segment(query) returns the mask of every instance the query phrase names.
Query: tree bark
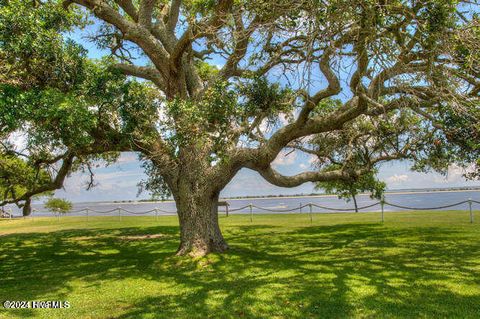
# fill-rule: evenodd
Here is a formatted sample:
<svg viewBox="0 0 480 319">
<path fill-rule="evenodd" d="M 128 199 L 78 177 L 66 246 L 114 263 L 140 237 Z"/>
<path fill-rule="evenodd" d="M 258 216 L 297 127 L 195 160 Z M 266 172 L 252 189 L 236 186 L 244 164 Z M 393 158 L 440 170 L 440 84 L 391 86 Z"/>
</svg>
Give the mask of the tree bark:
<svg viewBox="0 0 480 319">
<path fill-rule="evenodd" d="M 22 214 L 23 216 L 27 216 L 31 215 L 31 200 L 29 197 L 25 202 L 22 209 Z"/>
<path fill-rule="evenodd" d="M 354 203 L 355 208 L 355 212 L 358 213 L 358 206 L 357 202 L 356 197 L 357 196 L 353 195 L 352 196 Z"/>
<path fill-rule="evenodd" d="M 191 189 L 182 191 L 175 197 L 180 226 L 180 237 L 181 241 L 176 255 L 189 255 L 194 257 L 203 256 L 212 252 L 223 252 L 227 250 L 228 246 L 221 232 L 218 221 L 218 193 L 211 194 L 197 191 Z"/>
</svg>

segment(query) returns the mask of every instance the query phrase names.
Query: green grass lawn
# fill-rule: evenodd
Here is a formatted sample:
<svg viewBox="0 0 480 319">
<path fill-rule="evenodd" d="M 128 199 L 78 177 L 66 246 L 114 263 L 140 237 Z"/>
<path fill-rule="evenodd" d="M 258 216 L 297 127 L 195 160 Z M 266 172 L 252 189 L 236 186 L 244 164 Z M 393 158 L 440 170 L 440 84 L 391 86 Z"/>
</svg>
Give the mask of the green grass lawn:
<svg viewBox="0 0 480 319">
<path fill-rule="evenodd" d="M 0 306 L 0 318 L 327 318 L 480 318 L 480 223 L 470 224 L 466 211 L 446 212 L 388 213 L 382 226 L 379 213 L 314 215 L 312 225 L 307 215 L 255 215 L 252 224 L 248 215 L 221 217 L 221 226 L 232 250 L 225 254 L 213 254 L 200 259 L 173 256 L 178 244 L 178 229 L 176 217 L 122 217 L 93 217 L 87 222 L 85 217 L 41 218 L 26 220 L 0 221 L 0 300 L 68 300 L 72 307 L 68 309 L 6 310 Z"/>
</svg>

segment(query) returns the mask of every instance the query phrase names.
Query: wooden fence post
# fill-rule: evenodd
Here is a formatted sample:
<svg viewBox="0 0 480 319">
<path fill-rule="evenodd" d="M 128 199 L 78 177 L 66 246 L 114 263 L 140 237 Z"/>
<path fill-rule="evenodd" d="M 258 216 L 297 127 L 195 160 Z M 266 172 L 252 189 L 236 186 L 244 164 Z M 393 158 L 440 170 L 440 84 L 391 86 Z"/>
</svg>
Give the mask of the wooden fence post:
<svg viewBox="0 0 480 319">
<path fill-rule="evenodd" d="M 309 205 L 309 210 L 310 222 L 312 225 L 313 221 L 313 216 L 312 207 L 312 203 L 307 204 Z"/>
<path fill-rule="evenodd" d="M 474 217 L 472 207 L 472 200 L 470 197 L 468 200 L 469 205 L 470 219 L 470 223 L 473 223 L 474 221 Z"/>
<path fill-rule="evenodd" d="M 381 202 L 381 222 L 384 223 L 384 210 L 385 200 L 383 196 L 382 197 L 380 204 Z"/>
</svg>

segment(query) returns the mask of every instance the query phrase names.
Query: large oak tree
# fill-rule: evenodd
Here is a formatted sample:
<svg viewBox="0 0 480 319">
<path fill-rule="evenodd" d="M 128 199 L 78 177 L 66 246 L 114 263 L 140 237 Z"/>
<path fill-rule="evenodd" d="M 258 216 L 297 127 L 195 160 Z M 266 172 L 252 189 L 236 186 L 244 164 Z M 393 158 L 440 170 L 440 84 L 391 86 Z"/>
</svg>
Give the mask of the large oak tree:
<svg viewBox="0 0 480 319">
<path fill-rule="evenodd" d="M 0 40 L 0 58 L 4 63 L 0 80 L 4 88 L 2 98 L 2 139 L 7 140 L 15 131 L 27 132 L 29 164 L 45 169 L 56 163 L 57 171 L 51 173 L 51 183 L 32 184 L 28 190 L 3 202 L 25 204 L 33 195 L 60 187 L 68 173 L 78 169 L 88 169 L 97 158 L 114 160 L 114 152 L 131 151 L 140 153 L 150 178 L 143 185 L 152 192 L 170 192 L 177 203 L 181 240 L 178 254 L 202 255 L 211 252 L 222 252 L 228 248 L 218 225 L 217 204 L 220 192 L 242 168 L 251 168 L 272 184 L 284 187 L 295 187 L 303 183 L 355 179 L 387 160 L 410 159 L 415 169 L 445 171 L 451 163 L 469 165 L 477 160 L 480 79 L 479 58 L 479 23 L 475 1 L 367 0 L 300 1 L 232 0 L 72 0 L 62 1 L 30 1 L 33 12 L 9 32 L 2 30 L 4 39 Z M 87 60 L 75 43 L 54 40 L 63 32 L 84 24 L 84 15 L 94 18 L 96 32 L 87 36 L 101 48 L 109 50 L 110 56 L 101 62 Z M 318 159 L 315 169 L 292 176 L 281 175 L 271 164 L 284 149 L 308 153 Z M 33 20 L 44 21 L 43 30 L 57 30 L 56 36 L 41 31 L 40 40 L 26 55 L 19 43 L 7 35 L 18 33 L 24 35 Z M 20 1 L 2 0 L 5 20 L 15 15 L 11 8 L 27 5 Z M 61 52 L 45 62 L 45 52 Z M 4 151 L 13 154 L 11 145 L 6 142 Z"/>
</svg>

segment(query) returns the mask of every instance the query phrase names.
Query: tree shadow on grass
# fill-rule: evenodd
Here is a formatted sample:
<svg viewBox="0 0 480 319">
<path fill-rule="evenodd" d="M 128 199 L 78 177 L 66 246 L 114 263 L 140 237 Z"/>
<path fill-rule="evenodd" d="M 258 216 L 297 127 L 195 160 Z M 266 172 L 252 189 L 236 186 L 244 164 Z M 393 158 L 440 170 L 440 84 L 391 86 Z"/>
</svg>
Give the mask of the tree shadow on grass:
<svg viewBox="0 0 480 319">
<path fill-rule="evenodd" d="M 161 293 L 126 301 L 128 305 L 116 318 L 209 318 L 263 318 L 267 317 L 298 318 L 392 317 L 396 318 L 441 317 L 477 318 L 480 312 L 480 243 L 464 236 L 459 230 L 432 227 L 386 228 L 377 224 L 345 224 L 341 225 L 298 228 L 285 231 L 280 227 L 257 225 L 228 227 L 225 233 L 232 249 L 229 253 L 195 260 L 171 256 L 178 245 L 178 227 L 159 227 L 81 230 L 68 230 L 49 233 L 18 234 L 3 236 L 0 245 L 0 299 L 39 299 L 53 293 L 60 299 L 66 298 L 73 288 L 68 284 L 74 280 L 80 280 L 101 289 L 101 282 L 137 278 L 162 283 L 170 288 Z M 129 240 L 124 237 L 147 234 L 163 234 L 160 238 Z"/>
</svg>

